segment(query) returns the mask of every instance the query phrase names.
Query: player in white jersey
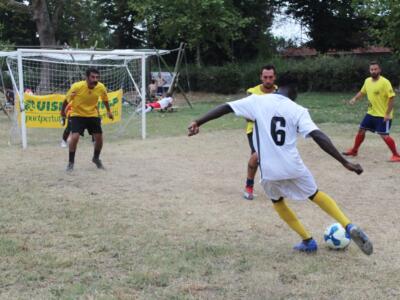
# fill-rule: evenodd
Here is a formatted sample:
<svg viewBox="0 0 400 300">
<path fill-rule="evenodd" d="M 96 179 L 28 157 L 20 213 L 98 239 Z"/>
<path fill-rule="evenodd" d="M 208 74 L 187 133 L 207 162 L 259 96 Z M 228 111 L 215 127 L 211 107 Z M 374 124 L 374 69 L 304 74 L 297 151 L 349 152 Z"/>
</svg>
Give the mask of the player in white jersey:
<svg viewBox="0 0 400 300">
<path fill-rule="evenodd" d="M 149 103 L 145 105 L 145 113 L 151 112 L 152 110 L 157 109 L 162 109 L 160 110 L 166 109 L 172 106 L 174 99 L 172 96 L 172 93 L 167 93 L 165 97 L 155 102 Z M 135 111 L 138 113 L 142 112 L 141 111 L 141 107 L 140 107 Z"/>
<path fill-rule="evenodd" d="M 352 224 L 333 199 L 326 194 L 318 190 L 313 176 L 304 164 L 296 147 L 297 136 L 298 132 L 304 137 L 310 137 L 325 151 L 341 163 L 345 168 L 358 174 L 363 172 L 361 166 L 347 161 L 334 146 L 329 138 L 316 126 L 305 108 L 293 102 L 297 96 L 296 81 L 288 74 L 283 74 L 279 79 L 278 84 L 279 88 L 277 94 L 259 95 L 254 95 L 218 106 L 190 124 L 189 128 L 189 136 L 197 134 L 201 125 L 211 120 L 232 112 L 255 122 L 255 131 L 253 135 L 253 141 L 258 155 L 261 174 L 261 183 L 267 195 L 271 198 L 274 208 L 282 219 L 296 232 L 301 236 L 302 241 L 293 248 L 298 251 L 311 252 L 316 251 L 318 247 L 316 242 L 287 204 L 284 198 L 290 198 L 296 200 L 310 199 L 328 214 L 339 222 L 346 230 L 351 237 L 365 254 L 370 255 L 373 251 L 373 246 L 366 234 L 358 227 Z"/>
</svg>

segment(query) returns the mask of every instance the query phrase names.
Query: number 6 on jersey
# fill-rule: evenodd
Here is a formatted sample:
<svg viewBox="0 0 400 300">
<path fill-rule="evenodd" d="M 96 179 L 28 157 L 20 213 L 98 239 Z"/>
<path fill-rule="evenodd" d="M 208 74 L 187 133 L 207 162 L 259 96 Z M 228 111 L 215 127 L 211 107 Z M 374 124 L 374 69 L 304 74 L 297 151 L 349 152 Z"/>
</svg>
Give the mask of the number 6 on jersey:
<svg viewBox="0 0 400 300">
<path fill-rule="evenodd" d="M 286 134 L 283 128 L 286 126 L 286 120 L 282 117 L 278 117 L 276 116 L 272 118 L 271 123 L 271 127 L 270 125 L 271 131 L 271 135 L 276 145 L 280 146 L 284 145 L 285 141 L 285 138 Z M 276 129 L 279 128 L 281 129 Z"/>
</svg>

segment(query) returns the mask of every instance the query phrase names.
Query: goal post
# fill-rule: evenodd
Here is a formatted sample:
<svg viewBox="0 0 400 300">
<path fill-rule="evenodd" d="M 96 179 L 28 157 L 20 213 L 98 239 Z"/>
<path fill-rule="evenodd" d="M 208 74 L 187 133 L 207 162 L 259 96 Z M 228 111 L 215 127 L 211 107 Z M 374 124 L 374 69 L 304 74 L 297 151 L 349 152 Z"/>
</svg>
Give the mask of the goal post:
<svg viewBox="0 0 400 300">
<path fill-rule="evenodd" d="M 18 123 L 21 131 L 22 148 L 26 148 L 28 144 L 29 127 L 40 127 L 53 128 L 60 127 L 60 122 L 54 122 L 60 116 L 59 111 L 62 95 L 66 94 L 72 84 L 85 79 L 85 72 L 88 67 L 96 67 L 100 73 L 100 80 L 107 88 L 109 92 L 120 91 L 121 95 L 118 99 L 119 106 L 124 101 L 130 105 L 142 107 L 140 122 L 142 139 L 146 139 L 146 118 L 145 109 L 147 84 L 146 83 L 146 61 L 150 56 L 171 53 L 167 50 L 112 50 L 108 51 L 88 50 L 78 50 L 30 49 L 19 49 L 8 54 L 7 59 L 7 65 L 18 103 L 19 117 Z M 35 101 L 44 95 L 50 100 L 45 103 Z"/>
</svg>

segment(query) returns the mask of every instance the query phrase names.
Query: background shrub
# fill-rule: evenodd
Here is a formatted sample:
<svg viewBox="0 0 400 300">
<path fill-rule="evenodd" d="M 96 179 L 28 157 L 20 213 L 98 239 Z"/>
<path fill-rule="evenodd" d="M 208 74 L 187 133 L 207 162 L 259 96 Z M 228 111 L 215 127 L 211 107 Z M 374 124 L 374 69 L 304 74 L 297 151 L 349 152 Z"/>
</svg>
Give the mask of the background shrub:
<svg viewBox="0 0 400 300">
<path fill-rule="evenodd" d="M 287 59 L 279 57 L 263 61 L 259 61 L 243 64 L 228 64 L 218 67 L 214 66 L 199 68 L 192 66 L 189 67 L 189 79 L 191 86 L 191 90 L 196 91 L 212 92 L 226 94 L 233 94 L 245 90 L 249 87 L 259 84 L 259 74 L 261 66 L 268 64 L 274 64 L 277 70 L 278 75 L 287 71 L 292 73 L 299 81 L 299 90 L 302 92 L 308 91 L 329 92 L 343 92 L 356 91 L 360 89 L 366 77 L 369 76 L 368 68 L 370 60 L 377 60 L 372 57 L 340 56 L 329 56 L 323 55 L 314 58 L 300 59 Z M 390 56 L 379 59 L 383 70 L 382 75 L 389 79 L 394 87 L 399 86 L 400 67 L 399 62 Z M 182 80 L 186 80 L 184 74 Z"/>
</svg>

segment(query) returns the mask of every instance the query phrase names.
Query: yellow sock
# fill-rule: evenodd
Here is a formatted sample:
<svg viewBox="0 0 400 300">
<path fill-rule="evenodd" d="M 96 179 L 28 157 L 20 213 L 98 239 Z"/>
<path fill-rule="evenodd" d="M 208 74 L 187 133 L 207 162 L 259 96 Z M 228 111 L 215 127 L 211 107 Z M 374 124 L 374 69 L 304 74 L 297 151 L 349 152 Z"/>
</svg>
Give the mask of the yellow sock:
<svg viewBox="0 0 400 300">
<path fill-rule="evenodd" d="M 293 210 L 288 207 L 285 201 L 286 200 L 282 200 L 278 202 L 274 202 L 274 208 L 282 219 L 288 224 L 290 228 L 291 228 L 300 235 L 303 240 L 311 238 L 311 236 L 300 221 L 299 220 L 293 211 Z"/>
<path fill-rule="evenodd" d="M 345 228 L 350 222 L 350 221 L 341 210 L 338 206 L 336 202 L 328 195 L 323 192 L 319 191 L 317 193 L 312 200 L 314 202 L 323 210 L 329 215 L 336 220 Z"/>
</svg>

